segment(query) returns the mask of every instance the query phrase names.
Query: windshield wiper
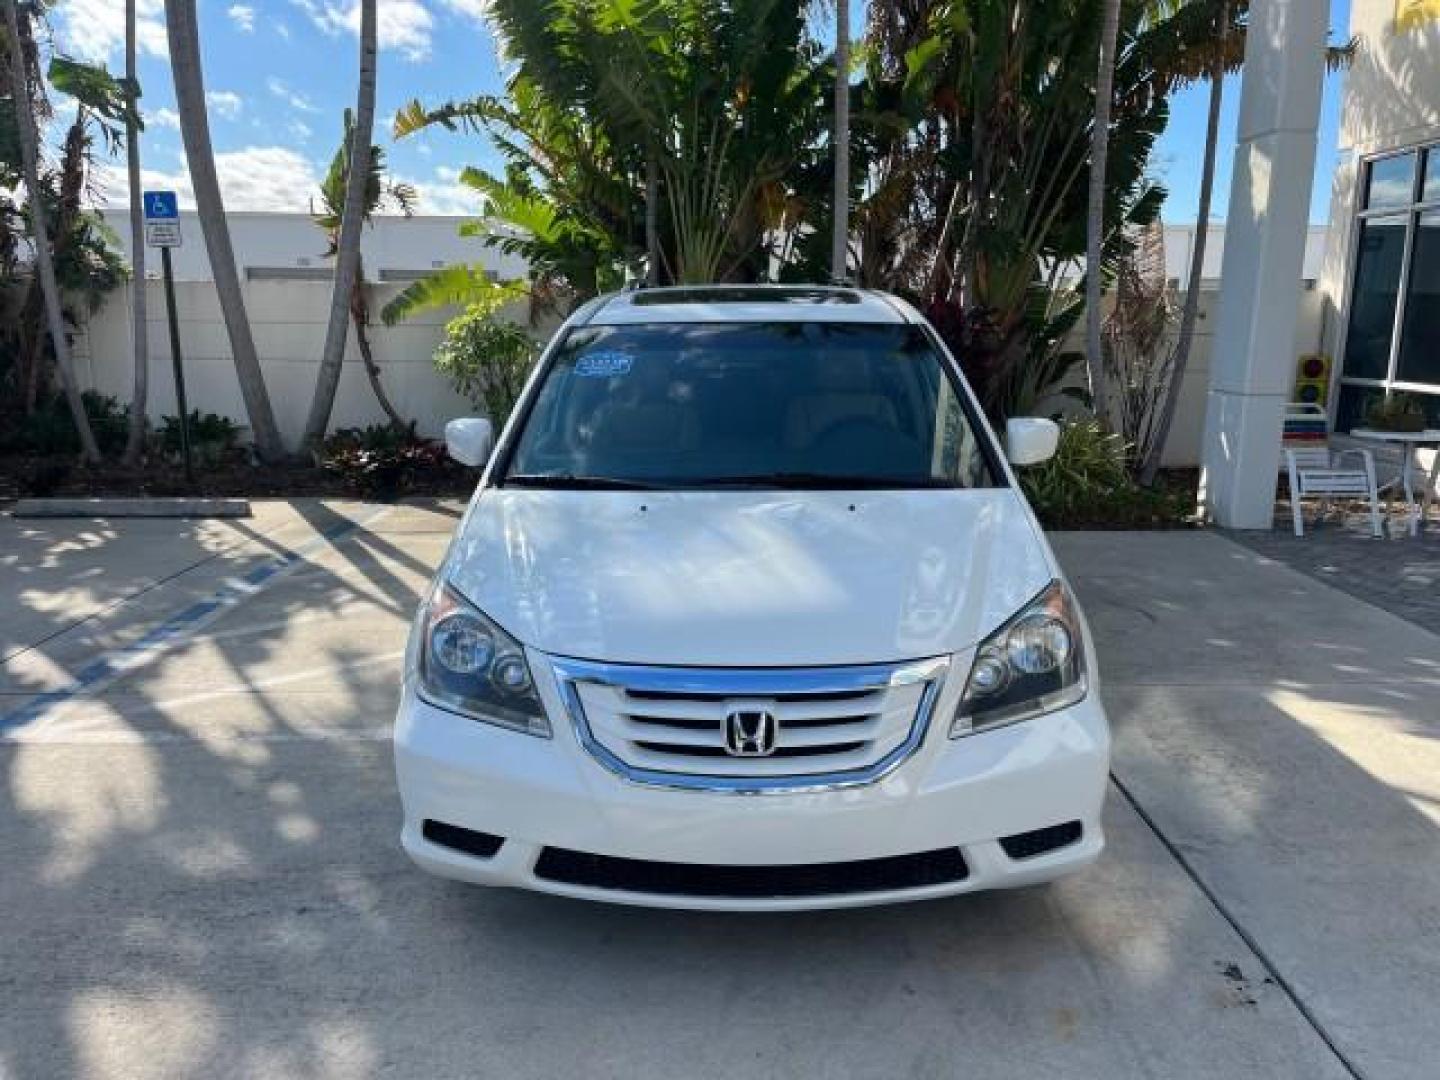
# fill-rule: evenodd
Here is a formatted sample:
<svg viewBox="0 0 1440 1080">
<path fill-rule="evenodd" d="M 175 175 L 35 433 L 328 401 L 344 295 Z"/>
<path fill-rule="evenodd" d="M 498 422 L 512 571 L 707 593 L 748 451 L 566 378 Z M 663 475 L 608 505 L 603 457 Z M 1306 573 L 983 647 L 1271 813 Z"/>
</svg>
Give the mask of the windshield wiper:
<svg viewBox="0 0 1440 1080">
<path fill-rule="evenodd" d="M 887 490 L 951 488 L 960 486 L 949 479 L 928 477 L 909 477 L 792 471 L 708 477 L 695 481 L 696 487 L 750 487 L 766 489 L 831 490 Z"/>
<path fill-rule="evenodd" d="M 636 491 L 655 489 L 656 485 L 642 481 L 601 476 L 581 475 L 565 473 L 523 473 L 507 475 L 502 482 L 503 486 L 545 489 Z"/>
</svg>

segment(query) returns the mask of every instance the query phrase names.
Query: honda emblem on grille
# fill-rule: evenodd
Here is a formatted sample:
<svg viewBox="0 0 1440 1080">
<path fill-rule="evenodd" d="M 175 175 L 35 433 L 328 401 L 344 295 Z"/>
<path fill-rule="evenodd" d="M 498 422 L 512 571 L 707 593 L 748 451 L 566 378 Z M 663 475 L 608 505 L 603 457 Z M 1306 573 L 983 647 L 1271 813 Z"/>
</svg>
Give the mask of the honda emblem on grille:
<svg viewBox="0 0 1440 1080">
<path fill-rule="evenodd" d="M 727 754 L 739 757 L 760 757 L 772 755 L 776 748 L 777 723 L 773 713 L 761 710 L 736 710 L 727 714 L 725 724 Z"/>
</svg>

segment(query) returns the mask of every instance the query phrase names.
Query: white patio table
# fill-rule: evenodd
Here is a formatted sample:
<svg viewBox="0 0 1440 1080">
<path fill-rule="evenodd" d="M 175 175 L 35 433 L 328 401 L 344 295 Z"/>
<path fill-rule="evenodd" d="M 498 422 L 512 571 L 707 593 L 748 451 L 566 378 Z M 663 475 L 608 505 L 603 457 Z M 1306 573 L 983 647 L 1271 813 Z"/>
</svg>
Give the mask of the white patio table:
<svg viewBox="0 0 1440 1080">
<path fill-rule="evenodd" d="M 1398 483 L 1403 487 L 1409 521 L 1410 535 L 1417 535 L 1421 524 L 1425 519 L 1435 495 L 1437 482 L 1440 478 L 1440 450 L 1439 448 L 1428 474 L 1422 503 L 1417 506 L 1414 495 L 1413 474 L 1415 470 L 1415 449 L 1432 445 L 1440 448 L 1440 428 L 1431 428 L 1415 432 L 1393 431 L 1360 427 L 1352 429 L 1349 433 L 1353 438 L 1398 444 L 1402 451 L 1402 467 Z M 1397 482 L 1393 481 L 1386 487 L 1393 487 Z"/>
</svg>

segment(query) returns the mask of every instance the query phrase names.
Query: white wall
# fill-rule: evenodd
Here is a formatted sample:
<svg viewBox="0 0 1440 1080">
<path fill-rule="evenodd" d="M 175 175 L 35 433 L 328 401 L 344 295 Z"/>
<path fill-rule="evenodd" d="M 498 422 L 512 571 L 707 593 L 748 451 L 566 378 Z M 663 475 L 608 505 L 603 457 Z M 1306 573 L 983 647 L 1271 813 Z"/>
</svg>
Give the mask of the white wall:
<svg viewBox="0 0 1440 1080">
<path fill-rule="evenodd" d="M 1216 285 L 1203 284 L 1195 331 L 1175 417 L 1162 457 L 1162 464 L 1167 467 L 1193 467 L 1199 464 L 1212 355 L 1215 319 L 1218 308 L 1219 290 Z M 1293 363 L 1298 363 L 1298 356 L 1318 350 L 1321 331 L 1322 296 L 1312 281 L 1302 287 L 1296 318 L 1296 330 Z M 1083 353 L 1085 329 L 1083 319 L 1065 340 L 1062 348 Z M 1076 386 L 1084 385 L 1084 372 L 1078 369 L 1071 374 Z M 1055 405 L 1062 405 L 1064 400 L 1056 398 Z M 1170 240 L 1170 231 L 1167 227 L 1167 245 Z M 1207 241 L 1207 265 L 1210 248 Z"/>
<path fill-rule="evenodd" d="M 276 419 L 287 444 L 297 447 L 313 391 L 331 300 L 331 260 L 324 258 L 324 237 L 307 214 L 234 212 L 227 216 L 247 310 Z M 525 263 L 458 234 L 464 218 L 380 216 L 362 231 L 362 250 L 373 323 L 369 331 L 383 385 L 400 414 L 416 420 L 421 434 L 440 435 L 446 420 L 473 410 L 433 369 L 432 355 L 453 312 L 429 312 L 390 329 L 379 322 L 379 310 L 414 278 L 454 262 L 480 264 L 500 280 L 524 276 Z M 247 419 L 197 217 L 189 210 L 180 212 L 183 246 L 172 251 L 189 407 L 227 416 L 243 424 Z M 116 291 L 86 323 L 75 345 L 83 383 L 128 401 L 131 391 L 131 285 Z M 146 297 L 150 360 L 148 412 L 152 420 L 177 412 L 158 249 L 147 249 Z M 331 427 L 354 426 L 384 421 L 361 364 L 351 327 Z M 129 255 L 128 216 L 112 210 L 105 215 Z M 276 271 L 314 276 L 311 280 L 276 279 Z"/>
<path fill-rule="evenodd" d="M 242 287 L 269 394 L 283 437 L 292 448 L 298 444 L 313 391 L 325 334 L 331 290 L 328 283 L 252 281 Z M 378 323 L 378 311 L 403 286 L 379 285 L 370 287 L 372 311 L 377 317 L 369 332 L 384 387 L 400 414 L 417 420 L 420 433 L 439 436 L 447 419 L 475 411 L 434 369 L 431 358 L 451 312 L 426 313 L 393 328 Z M 188 404 L 205 412 L 215 412 L 244 423 L 246 416 L 215 291 L 209 282 L 183 281 L 175 286 Z M 119 290 L 88 322 L 75 347 L 82 383 L 128 401 L 131 390 L 129 289 Z M 153 420 L 176 411 L 162 284 L 152 281 L 146 283 L 150 361 L 149 414 Z M 331 426 L 348 427 L 384 421 L 358 355 L 351 328 Z"/>
<path fill-rule="evenodd" d="M 1189 271 L 1197 227 L 1192 224 L 1165 224 L 1164 229 L 1164 247 L 1167 278 L 1178 283 L 1182 289 L 1188 286 Z M 1225 222 L 1209 224 L 1202 274 L 1202 284 L 1219 283 L 1224 247 Z M 1326 226 L 1312 226 L 1308 231 L 1301 277 L 1309 282 L 1320 277 L 1325 253 L 1328 230 Z"/>
<path fill-rule="evenodd" d="M 242 286 L 275 415 L 288 444 L 297 446 L 314 387 L 317 359 L 323 345 L 330 293 L 328 283 L 251 281 Z M 448 419 L 474 411 L 433 369 L 432 356 L 450 312 L 424 314 L 391 329 L 376 322 L 371 328 L 371 338 L 387 392 L 402 415 L 417 420 L 420 433 L 438 437 Z M 191 407 L 245 421 L 245 413 L 218 304 L 209 282 L 179 282 L 177 296 L 188 399 Z M 131 391 L 129 293 L 122 289 L 91 319 L 76 343 L 77 364 L 84 384 L 127 401 Z M 1177 416 L 1164 457 L 1166 465 L 1198 465 L 1218 290 L 1205 288 Z M 153 419 L 176 412 L 162 286 L 152 280 L 147 289 L 150 354 L 150 414 Z M 360 362 L 351 333 L 331 425 L 345 427 L 384 421 Z M 1318 348 L 1322 295 L 1313 287 L 1302 291 L 1296 331 L 1296 355 Z M 400 290 L 400 285 L 370 286 L 373 313 Z M 1084 347 L 1077 338 L 1069 346 Z"/>
<path fill-rule="evenodd" d="M 460 217 L 380 215 L 362 230 L 361 250 L 368 280 L 381 280 L 394 270 L 419 274 L 453 263 L 479 263 L 504 280 L 524 276 L 524 261 L 486 247 L 478 239 L 459 236 L 459 226 L 468 219 Z M 227 214 L 236 262 L 243 279 L 248 271 L 282 268 L 326 270 L 333 263 L 324 257 L 325 237 L 308 214 L 234 211 Z M 210 266 L 195 211 L 181 210 L 182 247 L 171 252 L 176 280 L 211 281 Z M 101 212 L 129 258 L 129 220 L 126 212 L 113 209 Z M 159 251 L 147 250 L 147 277 L 160 277 Z"/>
<path fill-rule="evenodd" d="M 243 292 L 277 421 L 288 444 L 297 446 L 312 394 L 331 294 L 328 280 L 269 280 L 262 275 L 266 269 L 324 269 L 321 236 L 306 214 L 231 214 L 232 242 L 244 277 Z M 191 212 L 181 212 L 186 246 L 176 252 L 177 299 L 190 407 L 244 421 L 245 413 L 198 226 Z M 421 434 L 439 435 L 446 421 L 472 409 L 433 369 L 432 357 L 451 312 L 428 313 L 391 329 L 378 323 L 379 309 L 403 288 L 403 281 L 370 285 L 371 338 L 387 392 L 402 415 L 416 420 Z M 384 270 L 424 274 L 436 263 L 479 262 L 503 279 L 522 275 L 524 265 L 458 235 L 459 218 L 387 218 L 365 231 L 363 245 L 367 276 L 374 281 Z M 112 294 L 103 308 L 91 316 L 75 345 L 83 383 L 124 400 L 130 398 L 130 303 L 128 287 Z M 1217 290 L 1206 287 L 1177 417 L 1164 459 L 1170 465 L 1198 464 Z M 152 420 L 175 411 L 169 347 L 157 251 L 149 252 L 147 292 Z M 351 332 L 331 426 L 344 428 L 384 420 L 366 379 Z M 1306 289 L 1297 316 L 1296 355 L 1319 347 L 1321 293 Z M 1193 226 L 1165 227 L 1167 276 L 1185 282 Z M 1212 225 L 1207 247 L 1206 278 L 1219 274 L 1224 226 Z M 1306 254 L 1305 277 L 1318 275 L 1325 230 L 1312 230 Z M 129 234 L 122 219 L 113 221 L 122 237 Z"/>
<path fill-rule="evenodd" d="M 1214 338 L 1215 322 L 1219 299 L 1219 288 L 1203 289 L 1199 318 L 1173 427 L 1162 458 L 1166 466 L 1192 466 L 1199 465 Z M 1295 347 L 1290 362 L 1293 371 L 1300 355 L 1316 351 L 1320 346 L 1322 295 L 1310 282 L 1302 289 L 1296 319 Z"/>
</svg>

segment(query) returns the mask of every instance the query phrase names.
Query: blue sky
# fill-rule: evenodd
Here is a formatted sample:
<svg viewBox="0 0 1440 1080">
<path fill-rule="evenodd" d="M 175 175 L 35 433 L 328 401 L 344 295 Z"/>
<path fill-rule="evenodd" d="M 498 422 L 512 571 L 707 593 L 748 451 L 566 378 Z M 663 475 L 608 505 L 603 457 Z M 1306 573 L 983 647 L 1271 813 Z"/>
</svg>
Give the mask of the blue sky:
<svg viewBox="0 0 1440 1080">
<path fill-rule="evenodd" d="M 308 209 L 316 184 L 339 140 L 340 115 L 353 102 L 356 55 L 357 0 L 198 0 L 213 140 L 228 206 L 233 209 Z M 381 47 L 376 140 L 386 145 L 392 173 L 418 187 L 421 213 L 472 213 L 476 201 L 455 179 L 465 164 L 495 167 L 497 158 L 481 138 L 440 131 L 391 143 L 388 123 L 396 108 L 414 97 L 428 104 L 501 89 L 501 74 L 483 16 L 484 0 L 380 0 Z M 188 203 L 188 183 L 176 125 L 163 22 L 163 0 L 139 0 L 142 81 L 147 128 L 143 144 L 145 186 L 175 188 Z M 1181 92 L 1173 102 L 1171 123 L 1157 150 L 1154 171 L 1171 192 L 1163 216 L 1174 223 L 1194 221 L 1207 101 L 1204 86 Z M 59 49 L 121 67 L 122 0 L 61 0 L 53 16 Z M 1322 223 L 1328 216 L 1329 178 L 1334 169 L 1340 76 L 1328 78 L 1310 219 Z M 1213 218 L 1224 218 L 1239 96 L 1239 79 L 1227 80 Z M 105 177 L 112 203 L 124 201 L 123 163 L 118 160 Z M 1332 0 L 1333 37 L 1342 39 L 1350 0 Z M 863 19 L 863 4 L 854 5 L 857 34 Z"/>
<path fill-rule="evenodd" d="M 355 0 L 199 0 L 202 46 L 213 143 L 229 209 L 308 209 L 314 190 L 339 141 L 342 111 L 354 103 L 358 16 Z M 476 200 L 455 179 L 464 164 L 495 166 L 496 158 L 481 138 L 438 132 L 392 143 L 389 134 L 390 119 L 397 107 L 414 97 L 430 104 L 501 87 L 494 46 L 481 17 L 482 0 L 380 0 L 381 29 L 376 138 L 386 148 L 392 173 L 416 185 L 421 197 L 420 213 L 470 213 Z M 142 102 L 147 125 L 142 147 L 145 186 L 177 188 L 185 205 L 189 198 L 165 42 L 162 0 L 139 0 Z M 52 15 L 58 48 L 121 67 L 123 30 L 120 0 L 63 0 Z M 111 204 L 124 200 L 123 161 L 117 159 L 106 177 Z"/>
<path fill-rule="evenodd" d="M 1158 146 L 1152 163 L 1158 177 L 1169 191 L 1163 215 L 1168 222 L 1189 223 L 1195 220 L 1199 194 L 1199 181 L 1208 108 L 1208 87 L 1201 85 L 1182 91 L 1171 100 L 1171 121 Z M 1309 220 L 1315 224 L 1325 224 L 1329 217 L 1330 183 L 1337 161 L 1336 150 L 1343 74 L 1326 75 Z M 1222 96 L 1221 134 L 1218 146 L 1215 192 L 1212 202 L 1212 221 L 1223 221 L 1229 193 L 1240 91 L 1240 76 L 1227 77 Z M 1341 44 L 1347 37 L 1350 0 L 1330 0 L 1331 44 Z"/>
</svg>

